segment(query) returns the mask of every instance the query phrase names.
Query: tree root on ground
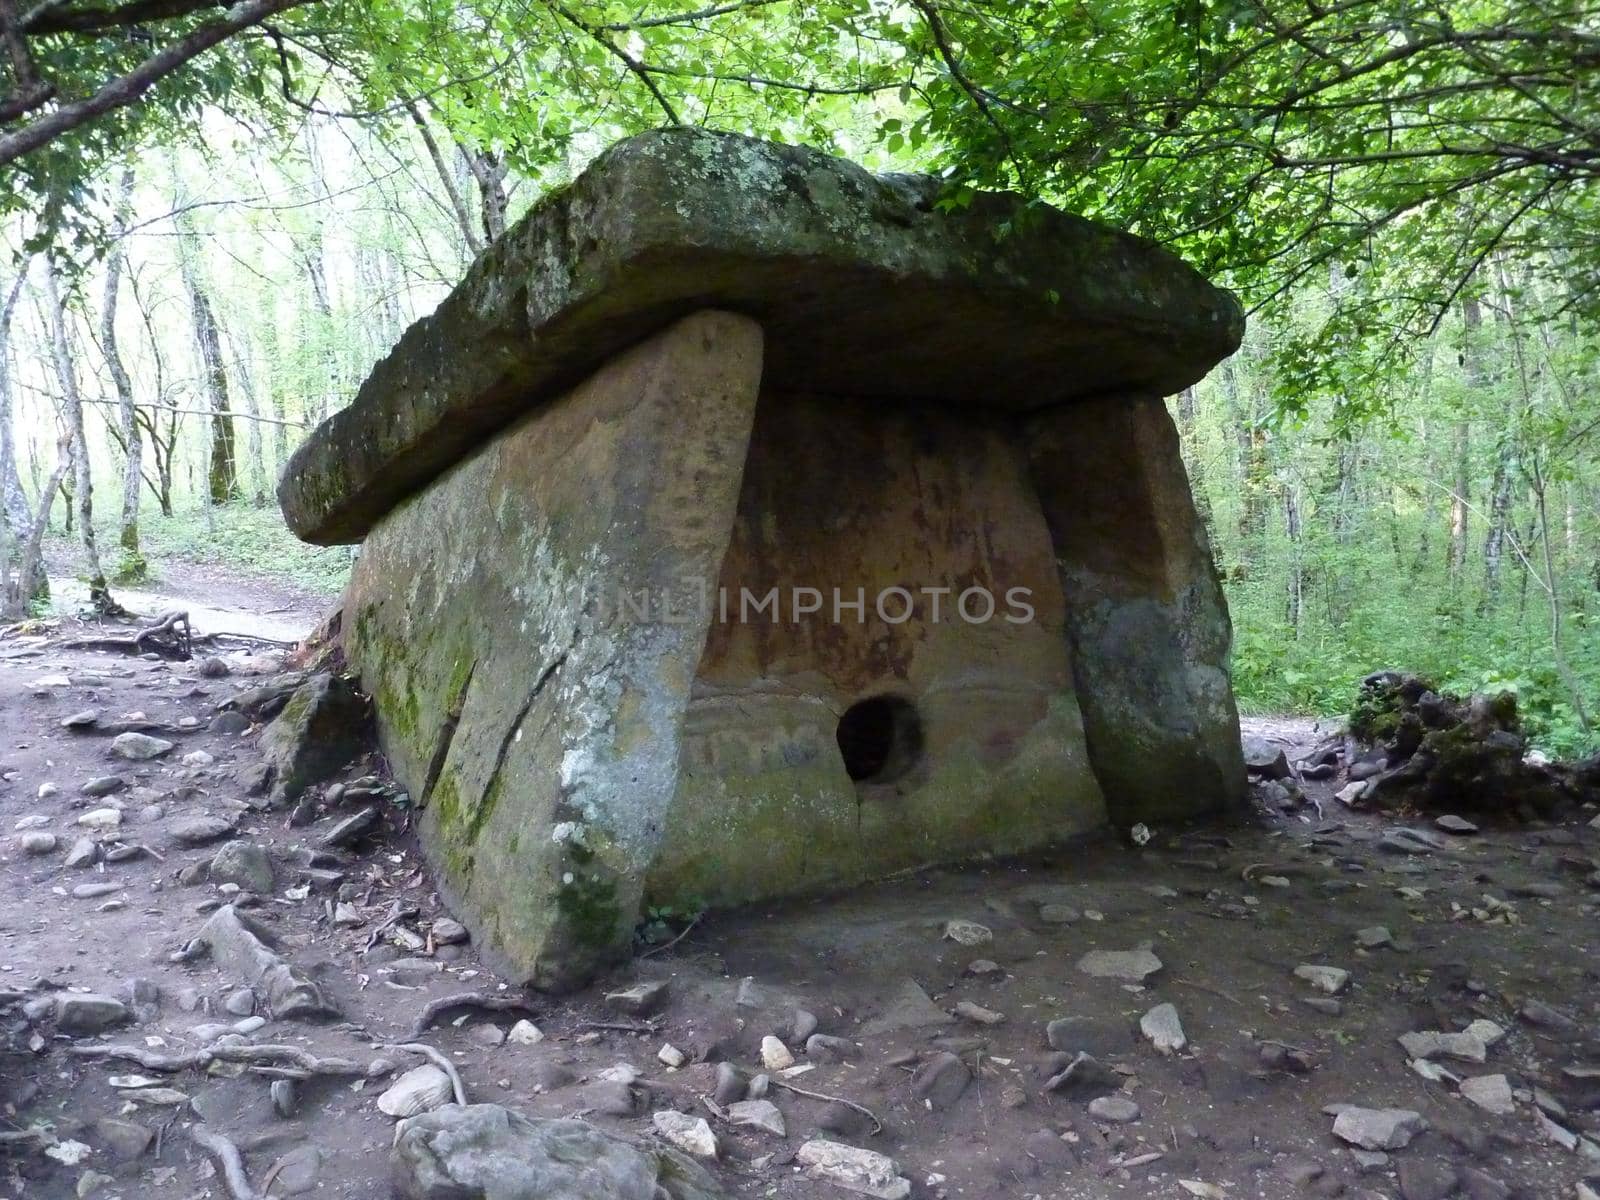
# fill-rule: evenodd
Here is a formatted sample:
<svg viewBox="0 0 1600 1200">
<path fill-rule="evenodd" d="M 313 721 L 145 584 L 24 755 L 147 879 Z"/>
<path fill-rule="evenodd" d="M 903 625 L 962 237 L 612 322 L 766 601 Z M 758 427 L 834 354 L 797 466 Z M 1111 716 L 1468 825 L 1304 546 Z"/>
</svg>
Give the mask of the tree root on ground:
<svg viewBox="0 0 1600 1200">
<path fill-rule="evenodd" d="M 525 1000 L 512 996 L 500 996 L 482 992 L 470 992 L 443 997 L 428 1003 L 414 1024 L 413 1037 L 421 1034 L 448 1012 L 457 1009 L 464 1009 L 491 1012 L 518 1012 L 533 1018 L 538 1015 L 537 1010 Z"/>
<path fill-rule="evenodd" d="M 185 1053 L 165 1053 L 131 1045 L 76 1045 L 68 1048 L 70 1056 L 85 1058 L 108 1058 L 131 1062 L 147 1070 L 169 1073 L 208 1069 L 213 1062 L 244 1064 L 261 1073 L 281 1077 L 289 1070 L 295 1078 L 309 1078 L 314 1076 L 347 1077 L 364 1075 L 367 1069 L 353 1060 L 337 1057 L 321 1057 L 295 1046 L 272 1044 L 240 1045 L 221 1045 Z"/>
<path fill-rule="evenodd" d="M 262 1196 L 250 1184 L 241 1153 L 231 1140 L 198 1124 L 187 1127 L 188 1136 L 206 1152 L 216 1159 L 221 1166 L 224 1180 L 233 1200 L 262 1200 Z"/>
<path fill-rule="evenodd" d="M 268 934 L 238 913 L 233 905 L 225 905 L 211 915 L 184 953 L 190 954 L 196 946 L 208 948 L 218 965 L 224 972 L 242 979 L 264 997 L 268 1011 L 277 1019 L 299 1019 L 339 1015 L 337 1008 L 327 999 L 319 985 L 287 962 L 267 944 Z"/>
<path fill-rule="evenodd" d="M 422 1055 L 446 1074 L 452 1086 L 455 1104 L 464 1106 L 468 1103 L 464 1086 L 459 1074 L 455 1067 L 447 1057 L 437 1050 L 422 1043 L 411 1042 L 405 1043 L 384 1044 L 383 1049 L 412 1052 Z"/>
<path fill-rule="evenodd" d="M 123 637 L 109 636 L 67 638 L 51 643 L 50 649 L 92 649 L 109 650 L 138 655 L 153 652 L 170 659 L 187 660 L 192 658 L 194 639 L 186 610 L 173 610 L 163 614 L 153 623 Z"/>
</svg>

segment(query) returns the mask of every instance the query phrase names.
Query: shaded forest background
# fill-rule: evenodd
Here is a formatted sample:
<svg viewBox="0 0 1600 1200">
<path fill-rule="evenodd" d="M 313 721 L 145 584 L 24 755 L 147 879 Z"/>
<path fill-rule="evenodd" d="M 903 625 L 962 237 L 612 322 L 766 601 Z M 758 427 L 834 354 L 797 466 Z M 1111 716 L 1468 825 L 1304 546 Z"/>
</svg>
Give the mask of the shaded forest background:
<svg viewBox="0 0 1600 1200">
<path fill-rule="evenodd" d="M 681 121 L 811 143 L 882 170 L 939 170 L 956 205 L 978 187 L 1008 186 L 1162 240 L 1244 296 L 1253 314 L 1243 350 L 1171 405 L 1233 610 L 1240 704 L 1252 711 L 1340 712 L 1369 670 L 1404 666 L 1459 691 L 1514 688 L 1541 745 L 1566 754 L 1593 746 L 1589 717 L 1600 706 L 1600 474 L 1596 474 L 1600 131 L 1592 80 L 1600 71 L 1600 23 L 1582 4 L 1424 5 L 1262 3 L 876 6 L 738 0 L 694 6 L 259 3 L 261 22 L 132 103 L 40 141 L 33 130 L 59 113 L 33 84 L 86 92 L 140 63 L 154 39 L 192 36 L 216 5 L 179 3 L 145 42 L 125 37 L 149 4 L 61 10 L 7 26 L 12 66 L 0 115 L 0 350 L 0 575 L 12 613 L 44 602 L 10 567 L 39 534 L 51 565 L 83 577 L 102 607 L 172 556 L 216 561 L 336 592 L 351 555 L 299 545 L 283 530 L 271 498 L 277 472 L 312 426 L 343 404 L 408 323 L 433 308 L 484 245 L 620 135 Z"/>
</svg>

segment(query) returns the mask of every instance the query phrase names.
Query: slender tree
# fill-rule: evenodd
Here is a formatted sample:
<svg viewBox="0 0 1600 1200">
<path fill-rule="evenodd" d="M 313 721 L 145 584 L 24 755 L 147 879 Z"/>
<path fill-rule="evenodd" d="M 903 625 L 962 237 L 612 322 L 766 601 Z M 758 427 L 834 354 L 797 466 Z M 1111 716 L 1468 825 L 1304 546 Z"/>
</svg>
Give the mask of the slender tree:
<svg viewBox="0 0 1600 1200">
<path fill-rule="evenodd" d="M 43 275 L 47 325 L 52 359 L 60 391 L 60 403 L 65 426 L 73 447 L 74 477 L 73 491 L 88 580 L 90 604 L 100 616 L 124 615 L 124 611 L 111 594 L 98 550 L 93 519 L 92 471 L 83 411 L 84 405 L 68 335 L 68 310 L 55 265 L 47 260 Z"/>
<path fill-rule="evenodd" d="M 127 266 L 126 236 L 131 206 L 134 178 L 131 166 L 125 166 L 121 175 L 113 229 L 113 245 L 106 262 L 101 318 L 101 347 L 117 398 L 118 438 L 124 454 L 119 542 L 121 553 L 116 573 L 119 582 L 130 583 L 141 581 L 147 575 L 147 565 L 140 548 L 138 519 L 143 465 L 143 446 L 131 379 L 121 354 L 116 327 L 122 277 Z"/>
<path fill-rule="evenodd" d="M 180 266 L 189 296 L 193 331 L 211 415 L 211 430 L 207 490 L 210 504 L 224 504 L 240 496 L 235 449 L 235 436 L 228 377 L 217 317 L 200 270 L 199 249 L 188 221 L 180 217 Z"/>
</svg>

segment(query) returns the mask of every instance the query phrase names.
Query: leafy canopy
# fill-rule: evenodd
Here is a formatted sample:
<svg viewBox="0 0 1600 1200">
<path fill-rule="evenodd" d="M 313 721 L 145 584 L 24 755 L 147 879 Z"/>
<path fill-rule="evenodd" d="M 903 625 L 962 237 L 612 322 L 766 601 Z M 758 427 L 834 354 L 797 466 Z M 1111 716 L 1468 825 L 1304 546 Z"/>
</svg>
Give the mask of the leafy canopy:
<svg viewBox="0 0 1600 1200">
<path fill-rule="evenodd" d="M 1284 348 L 1281 399 L 1342 390 L 1341 371 L 1397 369 L 1406 337 L 1428 331 L 1496 250 L 1516 250 L 1552 285 L 1541 290 L 1560 306 L 1600 309 L 1600 104 L 1592 84 L 1600 64 L 1600 20 L 1581 0 L 1416 3 L 1411 0 L 904 0 L 728 0 L 721 2 L 574 0 L 251 0 L 226 7 L 206 0 L 124 0 L 120 5 L 43 4 L 19 19 L 12 3 L 0 3 L 11 68 L 0 115 L 0 207 L 42 215 L 41 237 L 96 223 L 96 188 L 110 159 L 146 143 L 198 137 L 202 112 L 218 107 L 271 133 L 311 110 L 382 123 L 415 111 L 530 176 L 567 161 L 577 143 L 680 122 L 812 142 L 895 168 L 934 168 L 950 175 L 954 203 L 971 187 L 1006 186 L 1125 226 L 1175 248 L 1259 305 L 1274 302 L 1309 278 L 1335 279 L 1339 302 L 1324 322 Z M 165 54 L 231 21 L 239 27 L 152 80 L 131 100 L 64 123 Z M 38 142 L 38 125 L 54 120 L 62 128 Z"/>
</svg>

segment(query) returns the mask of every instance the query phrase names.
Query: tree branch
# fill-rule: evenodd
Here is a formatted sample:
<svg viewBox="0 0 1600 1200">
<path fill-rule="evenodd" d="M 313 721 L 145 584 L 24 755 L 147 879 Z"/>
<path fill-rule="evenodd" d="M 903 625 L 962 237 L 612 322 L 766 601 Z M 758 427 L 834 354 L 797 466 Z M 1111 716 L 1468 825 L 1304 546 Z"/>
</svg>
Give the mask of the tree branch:
<svg viewBox="0 0 1600 1200">
<path fill-rule="evenodd" d="M 163 77 L 235 34 L 271 16 L 318 0 L 248 0 L 231 6 L 221 20 L 201 26 L 155 53 L 128 73 L 108 81 L 94 95 L 64 104 L 0 138 L 0 167 L 46 145 L 50 141 L 112 111 L 136 103 L 145 92 Z"/>
</svg>

